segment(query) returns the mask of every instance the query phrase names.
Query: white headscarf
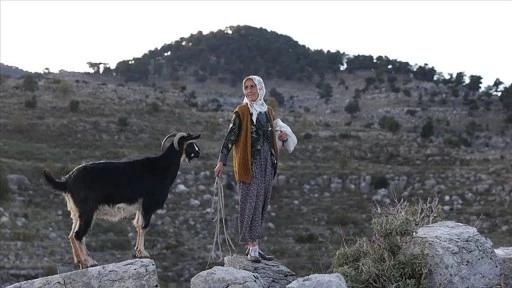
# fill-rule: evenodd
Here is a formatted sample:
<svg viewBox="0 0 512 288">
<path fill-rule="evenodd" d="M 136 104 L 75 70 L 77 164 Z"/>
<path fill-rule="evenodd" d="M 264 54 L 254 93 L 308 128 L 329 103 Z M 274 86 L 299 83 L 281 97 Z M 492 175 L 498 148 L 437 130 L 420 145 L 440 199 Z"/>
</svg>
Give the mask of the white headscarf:
<svg viewBox="0 0 512 288">
<path fill-rule="evenodd" d="M 253 103 L 248 100 L 244 92 L 244 98 L 243 103 L 248 103 L 248 105 L 252 114 L 252 119 L 255 124 L 258 112 L 266 112 L 267 110 L 267 106 L 265 102 L 264 103 L 265 88 L 263 80 L 258 76 L 252 75 L 245 78 L 244 79 L 242 84 L 243 92 L 244 90 L 245 83 L 247 79 L 252 79 L 257 87 L 258 93 L 259 95 L 257 100 Z"/>
</svg>

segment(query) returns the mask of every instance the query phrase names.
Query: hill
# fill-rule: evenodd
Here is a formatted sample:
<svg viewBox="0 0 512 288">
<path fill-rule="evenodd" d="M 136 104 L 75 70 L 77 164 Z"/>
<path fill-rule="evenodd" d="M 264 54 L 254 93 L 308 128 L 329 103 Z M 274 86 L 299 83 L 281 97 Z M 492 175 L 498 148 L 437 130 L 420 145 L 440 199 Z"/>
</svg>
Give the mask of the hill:
<svg viewBox="0 0 512 288">
<path fill-rule="evenodd" d="M 502 86 L 481 90 L 461 78 L 429 80 L 429 67 L 402 74 L 397 71 L 349 67 L 369 58 L 360 56 L 356 62 L 346 61 L 346 69 L 334 72 L 312 69 L 311 79 L 294 77 L 270 77 L 270 72 L 262 71 L 268 93 L 268 104 L 274 106 L 278 116 L 294 130 L 300 142 L 292 154 L 282 153 L 262 246 L 300 276 L 328 270 L 334 251 L 360 237 L 371 235 L 371 207 L 393 202 L 397 198 L 416 198 L 439 197 L 446 219 L 474 226 L 497 246 L 510 246 L 512 216 L 509 212 L 512 198 L 511 133 L 508 105 L 509 89 Z M 51 169 L 55 175 L 64 174 L 80 163 L 98 160 L 118 160 L 158 154 L 161 140 L 171 131 L 200 132 L 201 157 L 190 165 L 183 163 L 164 210 L 155 216 L 146 238 L 146 247 L 157 265 L 162 287 L 180 287 L 206 267 L 219 264 L 208 260 L 214 233 L 212 220 L 213 168 L 233 110 L 242 100 L 241 81 L 244 75 L 222 73 L 199 79 L 193 62 L 184 61 L 175 78 L 149 74 L 147 79 L 128 78 L 114 68 L 111 73 L 60 73 L 32 74 L 20 78 L 2 77 L 0 95 L 0 162 L 2 175 L 23 175 L 30 183 L 20 182 L 10 189 L 0 188 L 0 224 L 4 232 L 0 234 L 0 283 L 13 283 L 31 277 L 74 269 L 68 239 L 71 222 L 63 199 L 44 183 L 41 172 L 44 167 Z M 102 264 L 131 259 L 136 233 L 130 220 L 117 223 L 97 222 L 88 236 L 87 245 L 94 258 Z M 228 229 L 231 239 L 237 240 L 237 196 L 230 164 L 224 176 Z M 243 245 L 237 245 L 237 253 L 244 253 Z M 294 43 L 291 39 L 284 37 L 281 42 Z"/>
</svg>

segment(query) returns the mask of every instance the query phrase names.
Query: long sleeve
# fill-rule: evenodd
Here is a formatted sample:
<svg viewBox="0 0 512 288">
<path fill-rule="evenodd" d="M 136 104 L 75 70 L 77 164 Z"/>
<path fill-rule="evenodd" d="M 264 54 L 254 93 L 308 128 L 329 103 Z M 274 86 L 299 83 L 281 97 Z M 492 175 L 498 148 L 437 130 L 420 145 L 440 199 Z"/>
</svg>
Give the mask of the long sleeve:
<svg viewBox="0 0 512 288">
<path fill-rule="evenodd" d="M 238 112 L 234 112 L 231 121 L 231 123 L 220 150 L 218 161 L 223 163 L 225 167 L 226 165 L 228 156 L 232 149 L 235 142 L 238 137 L 240 131 L 241 125 L 241 121 L 240 116 Z"/>
</svg>

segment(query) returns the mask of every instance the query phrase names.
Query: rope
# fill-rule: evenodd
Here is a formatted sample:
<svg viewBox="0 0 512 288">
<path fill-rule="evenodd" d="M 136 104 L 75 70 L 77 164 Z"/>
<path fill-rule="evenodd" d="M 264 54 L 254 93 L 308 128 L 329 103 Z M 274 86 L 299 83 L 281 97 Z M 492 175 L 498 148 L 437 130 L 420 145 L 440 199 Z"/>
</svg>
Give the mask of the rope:
<svg viewBox="0 0 512 288">
<path fill-rule="evenodd" d="M 216 177 L 214 187 L 214 191 L 212 201 L 212 205 L 211 214 L 215 209 L 217 213 L 216 217 L 212 219 L 215 223 L 215 233 L 213 242 L 212 249 L 208 263 L 209 263 L 215 253 L 215 247 L 217 246 L 220 253 L 220 257 L 216 262 L 221 262 L 223 258 L 222 255 L 222 248 L 220 236 L 220 232 L 221 220 L 222 222 L 224 237 L 230 254 L 231 256 L 231 249 L 236 250 L 233 244 L 228 235 L 225 222 L 224 198 L 224 194 L 222 182 L 220 177 Z M 217 195 L 218 200 L 214 199 Z M 217 202 L 217 205 L 214 204 Z"/>
</svg>

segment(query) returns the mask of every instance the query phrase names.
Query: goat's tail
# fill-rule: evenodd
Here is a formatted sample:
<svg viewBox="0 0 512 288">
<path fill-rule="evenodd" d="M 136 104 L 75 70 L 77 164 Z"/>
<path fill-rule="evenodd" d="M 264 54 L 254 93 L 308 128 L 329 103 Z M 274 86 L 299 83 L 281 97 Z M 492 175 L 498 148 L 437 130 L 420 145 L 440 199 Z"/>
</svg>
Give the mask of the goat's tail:
<svg viewBox="0 0 512 288">
<path fill-rule="evenodd" d="M 67 185 L 65 181 L 59 181 L 54 178 L 53 177 L 50 173 L 48 169 L 44 169 L 43 173 L 46 180 L 54 189 L 61 191 L 67 191 Z"/>
</svg>

